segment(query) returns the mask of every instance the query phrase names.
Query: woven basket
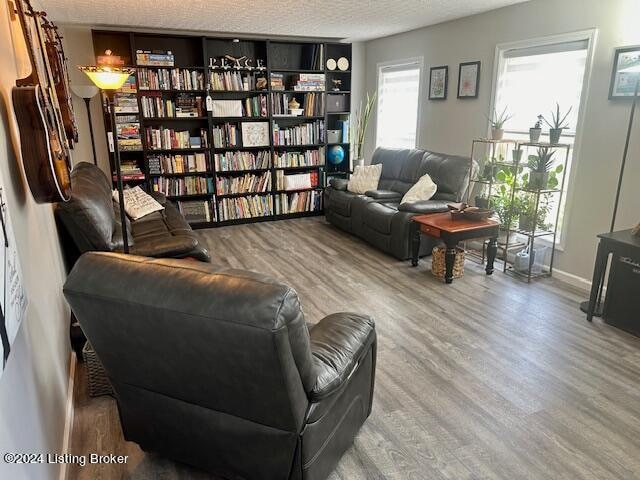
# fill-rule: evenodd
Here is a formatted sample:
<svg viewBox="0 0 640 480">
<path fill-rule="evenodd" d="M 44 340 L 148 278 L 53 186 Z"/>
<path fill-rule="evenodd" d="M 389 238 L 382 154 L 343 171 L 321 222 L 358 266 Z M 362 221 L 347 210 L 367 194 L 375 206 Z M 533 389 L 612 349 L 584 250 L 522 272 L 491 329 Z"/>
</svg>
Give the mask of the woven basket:
<svg viewBox="0 0 640 480">
<path fill-rule="evenodd" d="M 88 385 L 89 395 L 93 397 L 105 395 L 113 395 L 113 390 L 109 381 L 105 370 L 89 342 L 87 341 L 84 346 L 82 351 L 87 370 L 88 378 Z"/>
<path fill-rule="evenodd" d="M 444 279 L 446 270 L 445 258 L 446 246 L 435 246 L 432 251 L 432 265 L 431 269 L 434 276 Z M 464 274 L 464 269 L 465 253 L 464 248 L 456 247 L 456 256 L 453 271 L 453 279 L 461 278 Z"/>
</svg>

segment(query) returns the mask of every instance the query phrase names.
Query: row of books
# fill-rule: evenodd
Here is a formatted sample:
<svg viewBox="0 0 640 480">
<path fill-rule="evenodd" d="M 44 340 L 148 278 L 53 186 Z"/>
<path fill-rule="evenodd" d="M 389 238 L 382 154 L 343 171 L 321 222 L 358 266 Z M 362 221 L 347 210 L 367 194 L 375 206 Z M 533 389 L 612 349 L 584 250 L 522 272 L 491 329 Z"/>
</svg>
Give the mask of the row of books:
<svg viewBox="0 0 640 480">
<path fill-rule="evenodd" d="M 185 173 L 207 173 L 208 169 L 205 153 L 201 152 L 193 154 L 163 155 L 154 155 L 148 157 L 149 171 L 150 175 Z"/>
<path fill-rule="evenodd" d="M 153 191 L 160 192 L 168 196 L 194 195 L 211 193 L 214 191 L 212 178 L 208 178 L 197 176 L 192 177 L 174 178 L 156 177 L 152 179 L 152 185 Z"/>
<path fill-rule="evenodd" d="M 276 190 L 280 191 L 283 190 L 300 190 L 314 188 L 318 186 L 318 172 L 316 171 L 304 173 L 286 174 L 283 170 L 278 170 L 276 173 Z"/>
<path fill-rule="evenodd" d="M 293 79 L 292 89 L 298 91 L 325 91 L 325 74 L 321 73 L 301 73 L 294 76 Z"/>
<path fill-rule="evenodd" d="M 322 208 L 322 192 L 315 190 L 308 190 L 310 191 L 291 193 L 282 193 L 275 196 L 275 214 L 280 215 L 307 212 L 320 211 Z"/>
<path fill-rule="evenodd" d="M 266 79 L 263 74 L 243 73 L 235 71 L 218 72 L 214 71 L 210 73 L 209 80 L 209 89 L 215 91 L 249 91 L 266 89 Z"/>
<path fill-rule="evenodd" d="M 324 140 L 324 121 L 320 120 L 315 121 L 281 129 L 277 123 L 274 123 L 273 134 L 273 141 L 274 145 L 308 145 L 322 143 Z"/>
<path fill-rule="evenodd" d="M 271 173 L 267 171 L 260 175 L 252 174 L 246 174 L 241 176 L 231 177 L 218 177 L 216 180 L 216 191 L 218 195 L 223 195 L 245 193 L 261 193 L 270 191 L 271 187 Z"/>
<path fill-rule="evenodd" d="M 219 217 L 220 221 L 249 218 L 268 216 L 272 215 L 273 209 L 273 199 L 272 195 L 255 195 L 253 196 L 247 196 L 232 198 L 224 198 L 218 202 Z"/>
<path fill-rule="evenodd" d="M 203 106 L 203 101 L 202 97 L 180 96 L 175 100 L 162 98 L 160 95 L 141 96 L 142 113 L 144 117 L 176 117 L 180 118 L 201 117 L 206 116 Z"/>
<path fill-rule="evenodd" d="M 211 222 L 215 222 L 216 220 L 215 210 L 209 200 L 190 200 L 186 201 L 177 201 L 179 211 L 189 223 Z"/>
<path fill-rule="evenodd" d="M 324 165 L 324 160 L 325 156 L 323 147 L 315 150 L 307 150 L 300 152 L 286 152 L 279 154 L 274 154 L 274 166 L 277 168 L 314 166 L 319 165 Z"/>
<path fill-rule="evenodd" d="M 114 113 L 139 113 L 137 98 L 136 94 L 130 93 L 119 93 L 114 96 Z"/>
<path fill-rule="evenodd" d="M 121 162 L 121 173 L 123 181 L 140 180 L 144 180 L 145 176 L 141 169 L 135 160 L 126 160 Z M 117 177 L 114 173 L 114 181 L 117 181 Z"/>
<path fill-rule="evenodd" d="M 324 116 L 325 101 L 324 94 L 320 93 L 305 93 L 302 103 L 303 116 Z M 289 106 L 289 102 L 296 97 L 295 95 L 283 93 L 271 93 L 271 102 L 273 115 L 287 115 L 290 113 Z"/>
<path fill-rule="evenodd" d="M 175 68 L 171 69 L 161 69 L 153 70 L 142 68 L 137 69 L 138 77 L 138 85 L 140 90 L 205 90 L 205 84 L 204 73 L 197 70 Z"/>
<path fill-rule="evenodd" d="M 226 123 L 221 125 L 217 125 L 212 128 L 212 141 L 215 148 L 235 147 L 239 145 L 240 128 L 235 124 Z"/>
<path fill-rule="evenodd" d="M 199 132 L 200 136 L 194 136 L 188 131 L 177 131 L 162 127 L 157 128 L 147 127 L 145 130 L 145 136 L 148 148 L 158 150 L 200 148 L 208 146 L 206 129 L 201 128 Z"/>
<path fill-rule="evenodd" d="M 171 51 L 149 50 L 136 50 L 136 65 L 153 66 L 173 66 L 174 64 L 175 58 Z"/>
<path fill-rule="evenodd" d="M 270 152 L 266 151 L 253 152 L 243 151 L 234 152 L 216 153 L 214 156 L 214 161 L 216 172 L 224 171 L 266 169 L 270 168 L 270 162 L 269 160 Z"/>
</svg>

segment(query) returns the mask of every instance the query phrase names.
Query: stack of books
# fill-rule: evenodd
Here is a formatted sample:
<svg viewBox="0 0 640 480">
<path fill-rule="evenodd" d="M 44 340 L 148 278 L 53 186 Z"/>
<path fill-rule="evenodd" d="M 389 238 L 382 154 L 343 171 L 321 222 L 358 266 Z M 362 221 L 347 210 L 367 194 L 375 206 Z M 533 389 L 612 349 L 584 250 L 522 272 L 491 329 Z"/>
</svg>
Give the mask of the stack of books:
<svg viewBox="0 0 640 480">
<path fill-rule="evenodd" d="M 186 94 L 178 94 L 176 98 L 175 107 L 175 116 L 187 118 L 192 117 L 202 117 L 206 116 L 204 109 L 204 102 L 202 96 L 194 96 Z"/>
<path fill-rule="evenodd" d="M 145 176 L 141 169 L 135 161 L 128 160 L 121 162 L 121 172 L 123 181 L 141 180 L 145 180 Z M 117 180 L 117 176 L 114 172 L 113 179 L 115 181 Z"/>
<path fill-rule="evenodd" d="M 209 200 L 189 200 L 187 201 L 178 201 L 178 209 L 185 219 L 190 223 L 198 223 L 215 221 L 215 209 L 213 212 Z"/>
<path fill-rule="evenodd" d="M 261 193 L 269 191 L 271 188 L 271 172 L 265 172 L 260 175 L 246 173 L 244 176 L 230 177 L 219 177 L 216 181 L 216 191 L 217 195 L 239 194 L 246 193 Z"/>
<path fill-rule="evenodd" d="M 136 61 L 137 65 L 148 66 L 174 66 L 175 58 L 171 51 L 153 50 L 136 50 Z"/>
<path fill-rule="evenodd" d="M 142 150 L 142 145 L 140 131 L 140 124 L 137 122 L 125 122 L 116 124 L 116 128 L 118 143 L 118 147 L 120 151 L 137 151 Z"/>
<path fill-rule="evenodd" d="M 214 163 L 217 172 L 225 171 L 226 172 L 230 171 L 245 170 L 266 169 L 270 168 L 269 156 L 270 155 L 268 151 L 253 152 L 243 151 L 238 152 L 234 152 L 216 153 L 214 156 Z"/>
<path fill-rule="evenodd" d="M 293 90 L 298 91 L 325 91 L 325 74 L 321 73 L 313 73 L 315 74 L 307 73 L 302 73 L 293 78 L 297 82 L 293 86 Z"/>
<path fill-rule="evenodd" d="M 275 90 L 276 91 L 281 90 L 285 90 L 284 79 L 284 74 L 280 73 L 271 73 L 270 78 L 271 90 Z"/>
<path fill-rule="evenodd" d="M 116 94 L 114 98 L 114 113 L 139 113 L 137 98 L 135 94 L 124 94 Z"/>
</svg>

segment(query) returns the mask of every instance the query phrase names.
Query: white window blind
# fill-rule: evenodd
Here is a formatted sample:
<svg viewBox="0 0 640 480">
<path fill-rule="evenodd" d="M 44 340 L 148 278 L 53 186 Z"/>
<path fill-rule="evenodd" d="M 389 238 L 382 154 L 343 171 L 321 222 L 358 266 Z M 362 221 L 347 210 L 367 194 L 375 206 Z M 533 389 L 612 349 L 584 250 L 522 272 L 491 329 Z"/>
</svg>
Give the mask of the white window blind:
<svg viewBox="0 0 640 480">
<path fill-rule="evenodd" d="M 376 146 L 399 148 L 415 148 L 418 110 L 420 77 L 420 65 L 416 62 L 407 64 L 380 67 L 379 71 L 378 88 L 378 109 L 377 113 Z"/>
</svg>

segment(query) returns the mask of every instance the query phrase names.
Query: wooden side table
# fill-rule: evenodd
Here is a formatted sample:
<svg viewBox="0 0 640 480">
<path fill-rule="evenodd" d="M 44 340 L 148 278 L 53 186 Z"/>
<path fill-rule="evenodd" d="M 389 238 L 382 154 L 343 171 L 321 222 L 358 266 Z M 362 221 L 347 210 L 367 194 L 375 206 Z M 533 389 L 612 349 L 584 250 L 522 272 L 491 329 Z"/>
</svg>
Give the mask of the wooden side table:
<svg viewBox="0 0 640 480">
<path fill-rule="evenodd" d="M 490 238 L 487 250 L 487 262 L 485 270 L 487 275 L 491 275 L 494 270 L 494 262 L 497 251 L 497 240 L 499 232 L 499 222 L 489 219 L 478 221 L 472 221 L 464 219 L 453 220 L 449 212 L 415 216 L 412 219 L 412 266 L 417 266 L 421 235 L 426 235 L 443 241 L 446 245 L 445 262 L 446 269 L 445 282 L 449 285 L 453 280 L 453 268 L 456 256 L 456 247 L 459 242 L 475 239 L 483 239 Z"/>
</svg>

